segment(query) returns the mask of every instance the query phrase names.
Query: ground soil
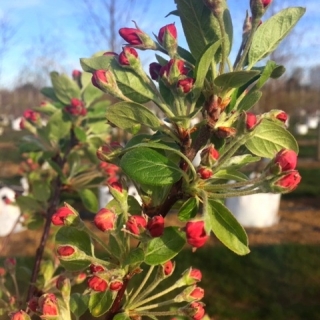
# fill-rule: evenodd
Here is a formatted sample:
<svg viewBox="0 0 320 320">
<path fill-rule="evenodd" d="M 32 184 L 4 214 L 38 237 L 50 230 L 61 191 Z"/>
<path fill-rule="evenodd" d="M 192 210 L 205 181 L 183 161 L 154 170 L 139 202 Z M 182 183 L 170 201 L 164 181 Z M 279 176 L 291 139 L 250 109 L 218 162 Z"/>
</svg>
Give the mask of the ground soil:
<svg viewBox="0 0 320 320">
<path fill-rule="evenodd" d="M 315 198 L 288 198 L 282 199 L 279 212 L 280 220 L 278 224 L 267 228 L 249 228 L 246 230 L 248 234 L 250 246 L 286 243 L 313 244 L 320 244 L 320 200 Z M 27 230 L 16 234 L 11 235 L 10 239 L 0 238 L 0 245 L 1 249 L 0 256 L 7 256 L 11 254 L 15 256 L 33 256 L 40 241 L 41 231 Z M 213 245 L 219 241 L 212 237 L 210 243 Z M 4 247 L 1 245 L 5 241 L 6 243 Z M 174 218 L 170 218 L 172 224 Z M 93 225 L 89 221 L 88 225 Z"/>
</svg>

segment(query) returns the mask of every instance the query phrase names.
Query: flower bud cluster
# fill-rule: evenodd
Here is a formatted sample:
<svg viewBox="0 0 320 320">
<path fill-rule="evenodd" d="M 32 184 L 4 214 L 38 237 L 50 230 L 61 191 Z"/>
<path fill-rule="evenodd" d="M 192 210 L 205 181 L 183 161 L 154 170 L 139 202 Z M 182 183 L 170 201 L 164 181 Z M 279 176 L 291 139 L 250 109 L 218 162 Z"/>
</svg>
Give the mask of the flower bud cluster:
<svg viewBox="0 0 320 320">
<path fill-rule="evenodd" d="M 66 106 L 64 110 L 68 113 L 73 116 L 84 116 L 87 114 L 87 110 L 84 105 L 84 102 L 76 98 L 72 98 L 70 102 L 70 105 Z"/>
</svg>

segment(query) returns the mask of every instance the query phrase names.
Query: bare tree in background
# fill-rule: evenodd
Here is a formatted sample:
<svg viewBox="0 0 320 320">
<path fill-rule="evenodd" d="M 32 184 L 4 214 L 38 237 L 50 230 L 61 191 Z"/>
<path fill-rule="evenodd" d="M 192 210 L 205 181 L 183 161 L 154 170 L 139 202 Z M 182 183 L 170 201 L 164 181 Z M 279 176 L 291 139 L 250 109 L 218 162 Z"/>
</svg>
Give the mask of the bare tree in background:
<svg viewBox="0 0 320 320">
<path fill-rule="evenodd" d="M 141 16 L 141 12 L 146 13 L 148 9 L 150 1 L 146 0 L 129 0 L 125 1 L 105 0 L 82 0 L 84 8 L 83 20 L 86 22 L 80 27 L 85 37 L 86 44 L 91 47 L 92 47 L 93 51 L 98 51 L 103 49 L 107 49 L 111 51 L 117 51 L 124 40 L 119 37 L 118 32 L 119 28 L 126 26 L 126 27 L 130 26 L 131 20 L 139 18 Z M 135 12 L 140 12 L 138 16 L 134 16 Z"/>
<path fill-rule="evenodd" d="M 50 83 L 49 73 L 52 71 L 64 72 L 64 67 L 62 61 L 64 60 L 65 54 L 61 40 L 62 39 L 61 35 L 54 34 L 51 32 L 42 31 L 33 41 L 31 46 L 26 51 L 24 55 L 26 59 L 19 76 L 17 83 L 18 86 L 29 83 L 40 89 L 44 86 Z M 51 30 L 55 30 L 55 28 L 51 28 Z"/>
</svg>

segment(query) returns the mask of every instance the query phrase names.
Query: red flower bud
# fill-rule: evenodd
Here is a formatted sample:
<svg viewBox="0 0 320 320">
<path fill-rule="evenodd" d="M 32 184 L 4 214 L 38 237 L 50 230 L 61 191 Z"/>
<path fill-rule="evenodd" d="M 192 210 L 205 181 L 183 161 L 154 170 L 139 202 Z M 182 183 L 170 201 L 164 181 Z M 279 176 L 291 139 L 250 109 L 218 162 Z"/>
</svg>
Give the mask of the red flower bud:
<svg viewBox="0 0 320 320">
<path fill-rule="evenodd" d="M 197 171 L 198 174 L 200 175 L 201 179 L 208 179 L 213 175 L 213 171 L 209 168 L 205 167 L 200 167 Z"/>
<path fill-rule="evenodd" d="M 191 221 L 187 222 L 185 229 L 187 240 L 188 243 L 193 247 L 199 248 L 205 244 L 209 237 L 206 233 L 204 227 L 204 222 L 200 220 L 198 221 Z"/>
<path fill-rule="evenodd" d="M 190 92 L 192 90 L 194 82 L 194 79 L 192 78 L 186 78 L 184 79 L 178 80 L 177 84 L 177 88 L 182 92 L 186 94 Z"/>
<path fill-rule="evenodd" d="M 115 291 L 119 291 L 123 286 L 123 282 L 119 280 L 115 280 L 111 282 L 110 285 L 110 290 Z"/>
<path fill-rule="evenodd" d="M 110 183 L 109 188 L 113 189 L 118 192 L 121 193 L 123 192 L 123 189 L 121 183 L 117 181 Z"/>
<path fill-rule="evenodd" d="M 158 215 L 153 217 L 148 221 L 147 228 L 149 232 L 152 237 L 159 237 L 163 234 L 164 230 L 164 218 L 160 215 Z"/>
<path fill-rule="evenodd" d="M 164 275 L 168 277 L 169 276 L 171 276 L 174 271 L 175 267 L 175 263 L 170 260 L 166 262 L 162 265 L 162 268 Z"/>
<path fill-rule="evenodd" d="M 38 304 L 38 297 L 35 297 L 35 296 L 31 298 L 28 302 L 28 308 L 34 312 L 37 312 Z"/>
<path fill-rule="evenodd" d="M 66 245 L 64 246 L 59 246 L 57 250 L 58 255 L 62 257 L 67 257 L 72 255 L 73 253 L 74 255 L 75 249 L 73 247 Z"/>
<path fill-rule="evenodd" d="M 162 67 L 159 63 L 154 62 L 149 65 L 149 71 L 150 75 L 153 80 L 158 80 L 159 74 L 160 76 L 160 71 Z"/>
<path fill-rule="evenodd" d="M 115 230 L 117 217 L 116 213 L 108 209 L 103 208 L 98 211 L 99 212 L 95 215 L 94 222 L 94 223 L 98 229 L 104 232 L 107 231 Z"/>
<path fill-rule="evenodd" d="M 119 54 L 118 60 L 120 65 L 125 66 L 129 66 L 133 64 L 129 61 L 133 58 L 137 59 L 138 58 L 138 54 L 136 50 L 134 48 L 130 47 L 123 47 L 123 51 Z"/>
<path fill-rule="evenodd" d="M 287 120 L 288 119 L 288 115 L 283 111 L 282 111 L 276 115 L 276 119 L 277 119 L 283 122 L 284 124 Z"/>
<path fill-rule="evenodd" d="M 187 285 L 189 286 L 201 281 L 202 277 L 202 274 L 200 270 L 199 269 L 195 269 L 190 267 L 190 268 L 184 271 L 181 278 L 178 281 L 178 285 L 183 286 Z"/>
<path fill-rule="evenodd" d="M 23 118 L 22 117 L 19 124 L 19 128 L 22 130 L 26 129 L 25 128 L 25 119 Z"/>
<path fill-rule="evenodd" d="M 134 215 L 130 216 L 126 224 L 126 229 L 133 234 L 138 235 L 146 228 L 147 223 L 144 217 L 137 215 Z"/>
<path fill-rule="evenodd" d="M 196 282 L 200 282 L 202 278 L 202 274 L 200 270 L 198 269 L 191 268 L 188 275 L 192 279 Z"/>
<path fill-rule="evenodd" d="M 74 211 L 67 207 L 60 207 L 55 214 L 54 213 L 51 219 L 52 224 L 57 226 L 68 225 L 66 222 L 67 217 L 71 217 L 71 216 L 75 219 L 79 217 L 78 216 Z M 74 220 L 73 219 L 69 219 L 72 220 Z"/>
<path fill-rule="evenodd" d="M 91 273 L 93 273 L 105 271 L 105 268 L 103 266 L 99 265 L 92 264 L 91 263 L 90 268 Z"/>
<path fill-rule="evenodd" d="M 297 164 L 297 156 L 296 152 L 292 150 L 283 149 L 279 151 L 275 157 L 274 162 L 280 166 L 282 170 L 283 171 L 287 171 L 295 169 Z"/>
<path fill-rule="evenodd" d="M 89 278 L 88 283 L 89 288 L 95 291 L 102 292 L 106 291 L 108 287 L 108 282 L 103 279 L 97 276 L 93 276 Z"/>
<path fill-rule="evenodd" d="M 10 314 L 10 320 L 31 320 L 31 319 L 27 313 L 25 311 L 21 310 Z"/>
<path fill-rule="evenodd" d="M 175 59 L 171 59 L 167 64 L 160 69 L 160 76 L 163 77 L 172 78 L 176 78 L 180 76 L 181 75 L 185 75 L 187 74 L 189 70 L 184 66 L 184 62 L 183 60 Z"/>
<path fill-rule="evenodd" d="M 301 177 L 298 171 L 294 170 L 283 176 L 274 183 L 274 184 L 276 187 L 280 187 L 280 191 L 283 192 L 288 192 L 292 191 L 297 188 L 297 187 L 301 180 Z"/>
<path fill-rule="evenodd" d="M 246 126 L 247 130 L 251 130 L 255 127 L 257 123 L 257 119 L 256 115 L 250 112 L 247 112 L 246 115 Z"/>
<path fill-rule="evenodd" d="M 174 23 L 170 24 L 169 24 L 159 29 L 158 38 L 159 42 L 163 47 L 167 47 L 168 46 L 168 42 L 176 42 L 177 36 L 177 30 Z"/>
<path fill-rule="evenodd" d="M 144 34 L 141 30 L 133 28 L 120 28 L 119 31 L 120 36 L 131 45 L 142 45 L 143 43 L 140 37 L 138 37 Z"/>
<path fill-rule="evenodd" d="M 201 157 L 201 163 L 202 165 L 211 167 L 216 161 L 219 157 L 220 155 L 218 151 L 218 149 L 217 151 L 211 143 L 208 147 L 203 149 L 200 155 Z"/>
<path fill-rule="evenodd" d="M 85 272 L 81 272 L 75 276 L 74 280 L 76 284 L 80 284 L 81 283 L 87 278 L 87 274 Z"/>
<path fill-rule="evenodd" d="M 72 76 L 74 80 L 76 80 L 81 77 L 81 73 L 82 74 L 80 70 L 73 70 L 72 72 Z"/>
<path fill-rule="evenodd" d="M 58 306 L 56 297 L 54 294 L 50 293 L 49 293 L 41 296 L 38 301 L 40 312 L 42 315 L 49 316 L 55 316 L 59 314 Z"/>
</svg>

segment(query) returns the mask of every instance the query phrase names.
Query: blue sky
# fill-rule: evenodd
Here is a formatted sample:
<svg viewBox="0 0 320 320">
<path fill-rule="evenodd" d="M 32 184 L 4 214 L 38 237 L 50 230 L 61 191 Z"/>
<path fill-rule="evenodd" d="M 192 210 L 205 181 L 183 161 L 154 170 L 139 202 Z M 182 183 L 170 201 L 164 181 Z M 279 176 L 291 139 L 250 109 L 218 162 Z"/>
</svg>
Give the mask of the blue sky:
<svg viewBox="0 0 320 320">
<path fill-rule="evenodd" d="M 59 62 L 68 73 L 75 68 L 80 69 L 79 57 L 88 57 L 96 51 L 109 49 L 101 42 L 101 47 L 94 50 L 85 44 L 84 37 L 80 29 L 86 26 L 83 19 L 84 9 L 82 0 L 1 0 L 0 9 L 0 16 L 7 15 L 13 25 L 17 26 L 17 32 L 9 49 L 4 56 L 0 86 L 11 87 L 18 79 L 23 67 L 28 64 L 29 55 L 37 55 L 39 48 L 36 44 L 40 35 L 47 35 L 53 41 L 55 46 L 60 48 L 64 58 L 59 58 Z M 296 0 L 292 1 L 274 0 L 273 6 L 286 6 L 290 5 L 307 7 L 307 12 L 295 30 L 296 37 L 293 37 L 292 49 L 296 55 L 292 65 L 305 65 L 310 66 L 320 64 L 320 40 L 318 36 L 320 28 L 320 11 L 319 0 Z M 144 31 L 157 33 L 161 26 L 175 21 L 181 36 L 181 28 L 178 18 L 172 16 L 164 18 L 166 14 L 175 8 L 174 0 L 149 0 L 149 6 L 147 14 L 142 13 L 138 5 L 131 13 L 126 26 L 133 27 L 131 20 L 135 20 Z M 249 0 L 229 0 L 228 2 L 232 16 L 234 20 L 235 36 L 241 36 L 242 22 L 245 12 L 248 7 Z M 180 38 L 180 45 L 186 46 L 185 40 Z M 235 41 L 234 48 L 238 47 L 240 41 Z M 126 0 L 117 1 L 126 4 Z M 147 56 L 150 63 L 151 57 Z M 99 0 L 90 0 L 94 2 Z"/>
</svg>

